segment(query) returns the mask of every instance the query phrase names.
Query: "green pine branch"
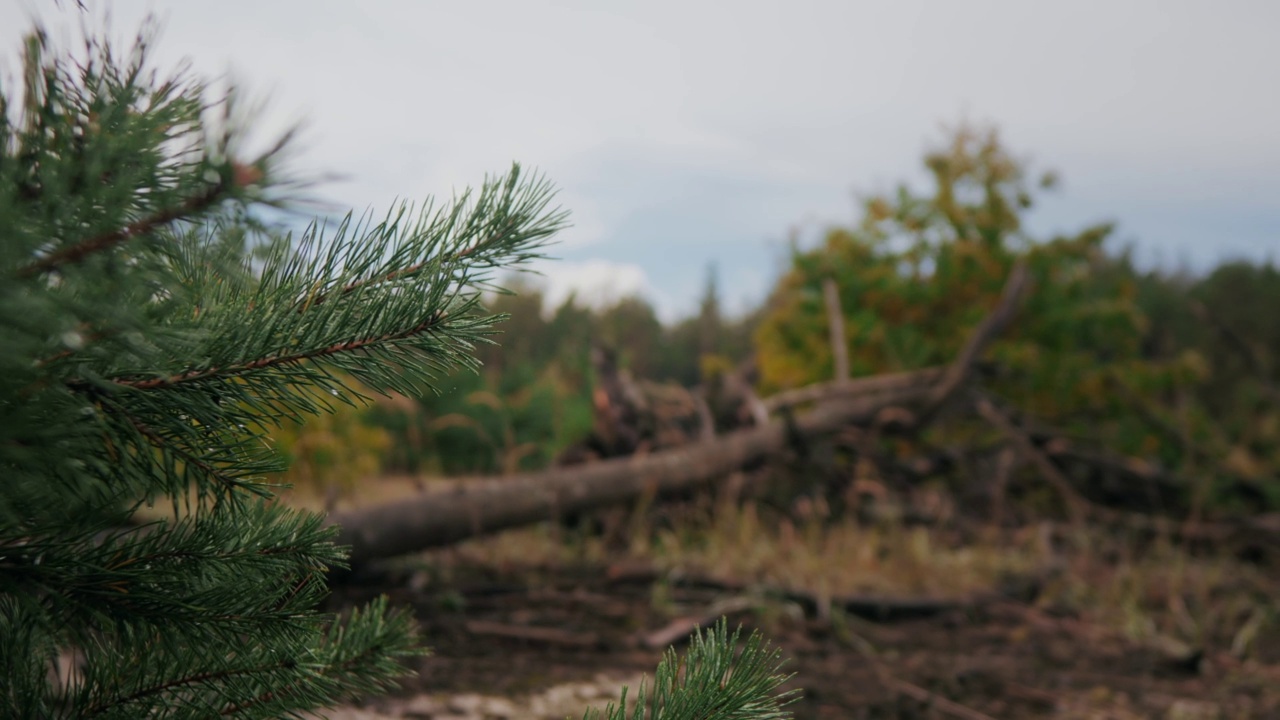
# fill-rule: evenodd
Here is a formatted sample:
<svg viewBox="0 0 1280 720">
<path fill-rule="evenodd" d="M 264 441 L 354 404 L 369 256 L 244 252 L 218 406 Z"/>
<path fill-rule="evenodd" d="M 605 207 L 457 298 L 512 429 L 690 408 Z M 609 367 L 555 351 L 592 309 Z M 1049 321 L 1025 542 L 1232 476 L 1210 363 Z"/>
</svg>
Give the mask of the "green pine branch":
<svg viewBox="0 0 1280 720">
<path fill-rule="evenodd" d="M 584 714 L 584 720 L 783 720 L 792 716 L 784 707 L 798 699 L 798 690 L 780 691 L 780 687 L 792 677 L 781 673 L 782 661 L 779 651 L 769 646 L 758 633 L 753 632 L 738 651 L 742 627 L 729 634 L 726 618 L 721 618 L 713 629 L 696 632 L 686 653 L 682 656 L 669 648 L 658 667 L 652 688 L 647 691 L 644 681 L 640 685 L 635 702 L 629 712 L 625 687 L 619 705 L 610 704 L 603 712 L 593 708 Z"/>
<path fill-rule="evenodd" d="M 27 277 L 40 273 L 46 273 L 79 261 L 91 254 L 101 252 L 135 237 L 144 236 L 174 222 L 199 214 L 226 196 L 226 185 L 218 181 L 197 195 L 186 200 L 175 207 L 164 209 L 154 215 L 131 223 L 125 227 L 79 242 L 64 246 L 19 269 L 18 277 Z"/>
<path fill-rule="evenodd" d="M 379 222 L 350 215 L 332 228 L 316 223 L 299 239 L 273 234 L 252 218 L 255 204 L 280 204 L 286 182 L 279 165 L 290 136 L 254 160 L 237 160 L 243 121 L 233 119 L 231 98 L 209 102 L 203 85 L 180 72 L 162 79 L 145 64 L 151 38 L 145 32 L 123 57 L 93 37 L 74 59 L 37 31 L 26 41 L 22 93 L 0 88 L 0 288 L 0 520 L 0 717 L 289 717 L 393 686 L 408 658 L 422 653 L 411 618 L 379 601 L 342 619 L 319 611 L 329 567 L 342 567 L 345 556 L 320 516 L 254 500 L 272 493 L 260 477 L 281 464 L 263 441 L 273 423 L 360 399 L 352 379 L 379 392 L 415 390 L 446 368 L 474 366 L 474 344 L 487 341 L 495 321 L 478 303 L 495 270 L 532 260 L 565 221 L 548 183 L 517 168 L 439 206 L 400 205 Z M 143 503 L 172 501 L 177 520 L 121 530 Z M 49 676 L 58 655 L 73 649 L 83 654 L 83 667 L 69 680 Z"/>
</svg>

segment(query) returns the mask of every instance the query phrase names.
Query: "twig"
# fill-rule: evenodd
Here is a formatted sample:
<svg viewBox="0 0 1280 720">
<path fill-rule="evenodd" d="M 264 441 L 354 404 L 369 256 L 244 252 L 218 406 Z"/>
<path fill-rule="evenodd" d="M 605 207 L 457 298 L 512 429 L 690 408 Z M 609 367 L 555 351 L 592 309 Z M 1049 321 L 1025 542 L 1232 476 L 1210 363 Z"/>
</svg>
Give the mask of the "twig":
<svg viewBox="0 0 1280 720">
<path fill-rule="evenodd" d="M 712 440 L 716 437 L 715 421 L 703 392 L 695 392 L 692 396 L 699 419 L 699 440 L 704 442 Z"/>
<path fill-rule="evenodd" d="M 994 426 L 1017 446 L 1020 452 L 1035 464 L 1043 477 L 1053 485 L 1064 501 L 1073 524 L 1080 528 L 1085 518 L 1085 500 L 1076 492 L 1071 483 L 1062 473 L 1031 441 L 1026 434 L 1021 431 L 984 396 L 979 395 L 975 402 L 975 408 L 982 417 Z"/>
<path fill-rule="evenodd" d="M 848 350 L 845 334 L 844 321 L 838 286 L 833 278 L 828 277 L 823 280 L 823 291 L 829 327 L 829 335 L 834 365 L 834 380 L 838 382 L 848 379 L 850 372 Z"/>
<path fill-rule="evenodd" d="M 868 662 L 882 682 L 900 694 L 931 706 L 940 712 L 964 720 L 996 720 L 991 716 L 956 702 L 893 675 L 885 664 L 879 659 L 879 655 L 874 646 L 845 625 L 840 625 L 837 630 L 836 637 L 851 647 Z"/>
<path fill-rule="evenodd" d="M 673 619 L 666 626 L 654 631 L 637 633 L 634 639 L 639 646 L 653 650 L 664 649 L 681 639 L 689 637 L 699 627 L 710 627 L 723 616 L 749 609 L 752 605 L 751 599 L 744 597 L 738 597 L 714 605 L 704 613 L 697 616 L 686 616 Z"/>
<path fill-rule="evenodd" d="M 1169 535 L 1187 540 L 1221 542 L 1235 540 L 1269 545 L 1280 546 L 1280 513 L 1249 516 L 1231 521 L 1179 520 L 1175 518 L 1119 510 L 1093 502 L 1076 492 L 1070 481 L 1049 461 L 1051 457 L 1089 465 L 1108 470 L 1119 471 L 1147 480 L 1156 480 L 1171 487 L 1189 486 L 1190 481 L 1182 477 L 1164 474 L 1145 461 L 1127 456 L 1095 452 L 1091 453 L 1075 449 L 1068 443 L 1051 443 L 1045 448 L 1034 447 L 1031 457 L 1042 471 L 1047 468 L 1053 471 L 1074 497 L 1077 509 L 1090 518 L 1149 533 Z M 1007 416 L 1000 415 L 1028 445 L 1031 441 L 1026 434 L 1014 428 Z M 1014 436 L 1010 436 L 1021 451 L 1026 453 L 1025 446 Z"/>
<path fill-rule="evenodd" d="M 1019 260 L 1011 270 L 996 306 L 972 332 L 959 356 L 948 366 L 942 379 L 937 385 L 916 420 L 918 427 L 927 424 L 967 379 L 978 357 L 988 344 L 1011 320 L 1029 280 L 1029 272 L 1026 262 Z"/>
<path fill-rule="evenodd" d="M 999 451 L 996 458 L 996 465 L 993 482 L 992 515 L 992 522 L 998 527 L 1003 524 L 1007 499 L 1009 481 L 1014 471 L 1019 464 L 1019 458 L 1017 453 L 1013 448 L 1006 446 Z"/>
<path fill-rule="evenodd" d="M 484 635 L 573 647 L 597 647 L 601 641 L 597 633 L 575 633 L 557 628 L 534 627 L 504 624 L 490 621 L 470 620 L 465 623 L 465 627 L 468 632 L 475 635 Z"/>
<path fill-rule="evenodd" d="M 1156 654 L 1171 668 L 1184 672 L 1197 672 L 1204 655 L 1203 649 L 1192 646 L 1169 635 L 1158 634 L 1139 641 L 1125 634 L 1099 624 L 1080 619 L 1065 617 L 1054 617 L 1033 606 L 1011 602 L 1001 604 L 1000 609 L 1010 612 L 1027 624 L 1070 635 L 1087 643 L 1095 643 L 1105 638 L 1118 641 L 1126 645 L 1138 647 Z"/>
<path fill-rule="evenodd" d="M 941 712 L 963 720 L 996 720 L 991 716 L 946 698 L 938 694 L 889 674 L 886 669 L 880 676 L 891 685 L 900 693 L 931 706 Z"/>
<path fill-rule="evenodd" d="M 734 592 L 753 590 L 766 596 L 797 603 L 811 614 L 821 613 L 823 605 L 831 605 L 851 615 L 879 622 L 889 622 L 934 616 L 942 613 L 969 608 L 999 596 L 993 592 L 958 598 L 912 597 L 869 595 L 834 595 L 723 579 L 700 575 L 684 575 L 671 579 L 672 584 L 678 587 L 696 588 Z M 610 577 L 613 582 L 620 582 L 657 577 L 638 568 L 629 568 Z"/>
</svg>

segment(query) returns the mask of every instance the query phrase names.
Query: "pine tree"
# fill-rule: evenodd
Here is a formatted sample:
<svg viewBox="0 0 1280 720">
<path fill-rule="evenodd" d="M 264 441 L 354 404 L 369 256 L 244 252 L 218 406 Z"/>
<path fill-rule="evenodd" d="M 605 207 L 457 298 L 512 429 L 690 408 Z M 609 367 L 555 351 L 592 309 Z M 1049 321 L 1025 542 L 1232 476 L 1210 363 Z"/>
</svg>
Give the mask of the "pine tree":
<svg viewBox="0 0 1280 720">
<path fill-rule="evenodd" d="M 285 206 L 291 186 L 280 164 L 289 136 L 260 157 L 242 157 L 247 124 L 232 95 L 210 103 L 206 86 L 183 73 L 163 78 L 147 65 L 149 30 L 122 59 L 106 42 L 90 39 L 81 57 L 60 56 L 42 31 L 26 39 L 21 94 L 0 87 L 0 463 L 5 473 L 0 500 L 0 714 L 6 717 L 280 717 L 388 687 L 404 671 L 399 660 L 419 652 L 410 619 L 377 601 L 340 621 L 318 610 L 328 570 L 344 560 L 321 516 L 270 502 L 273 490 L 259 478 L 280 464 L 262 441 L 272 423 L 359 399 L 352 379 L 373 390 L 413 391 L 435 370 L 473 363 L 470 351 L 494 322 L 476 304 L 492 270 L 526 262 L 565 221 L 547 182 L 514 170 L 441 205 L 399 206 L 381 220 L 348 216 L 331 229 L 313 225 L 297 243 L 269 236 L 254 220 L 255 205 Z M 173 521 L 137 524 L 137 510 L 158 503 L 172 503 Z M 58 656 L 74 649 L 84 661 L 70 676 L 52 677 Z"/>
<path fill-rule="evenodd" d="M 276 503 L 263 475 L 281 467 L 263 439 L 275 423 L 362 400 L 360 389 L 419 393 L 439 371 L 477 365 L 472 352 L 498 321 L 479 304 L 496 271 L 530 261 L 566 220 L 548 183 L 516 168 L 446 202 L 397 206 L 381 220 L 349 215 L 332 227 L 313 223 L 297 241 L 264 228 L 254 208 L 290 206 L 294 187 L 282 159 L 291 146 L 288 134 L 265 154 L 244 155 L 251 118 L 241 114 L 233 92 L 212 103 L 208 86 L 182 72 L 163 77 L 146 63 L 152 32 L 146 28 L 123 58 L 105 41 L 89 37 L 80 56 L 61 52 L 38 29 L 26 38 L 19 95 L 0 84 L 0 484 L 0 716 L 8 718 L 289 717 L 394 686 L 407 658 L 422 653 L 411 618 L 378 600 L 339 618 L 319 610 L 328 571 L 345 560 L 322 516 Z M 725 674 L 690 707 L 749 712 L 698 717 L 760 717 L 781 677 L 751 671 L 774 656 L 753 644 L 735 661 L 732 639 L 723 632 L 693 650 L 715 661 L 682 682 Z M 139 510 L 160 505 L 172 519 L 140 521 Z M 658 673 L 669 689 L 679 684 L 669 668 Z"/>
</svg>

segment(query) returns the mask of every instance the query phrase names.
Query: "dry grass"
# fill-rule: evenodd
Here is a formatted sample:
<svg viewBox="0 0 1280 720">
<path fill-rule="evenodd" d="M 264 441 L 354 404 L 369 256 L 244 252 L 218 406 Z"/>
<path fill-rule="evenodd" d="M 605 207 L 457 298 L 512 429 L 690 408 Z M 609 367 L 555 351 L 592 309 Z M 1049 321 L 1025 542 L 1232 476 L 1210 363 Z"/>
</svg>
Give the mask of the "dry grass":
<svg viewBox="0 0 1280 720">
<path fill-rule="evenodd" d="M 825 520 L 820 512 L 803 521 L 772 517 L 752 503 L 692 513 L 673 524 L 654 522 L 658 514 L 641 510 L 628 520 L 625 547 L 620 548 L 603 538 L 572 533 L 550 524 L 512 531 L 464 543 L 453 552 L 457 560 L 504 567 L 610 563 L 622 561 L 646 561 L 661 570 L 832 595 L 868 594 L 955 597 L 989 589 L 1007 575 L 1033 572 L 1042 563 L 1044 554 L 1035 539 L 1016 545 L 1000 542 L 954 546 L 941 541 L 938 534 L 925 528 L 907 528 L 896 525 L 865 527 L 852 520 Z"/>
<path fill-rule="evenodd" d="M 1063 554 L 1066 569 L 1043 593 L 1041 604 L 1085 618 L 1102 627 L 1111 628 L 1136 641 L 1174 640 L 1194 648 L 1219 650 L 1240 659 L 1250 656 L 1262 634 L 1280 629 L 1280 587 L 1262 566 L 1241 562 L 1224 554 L 1189 553 L 1185 548 L 1163 539 L 1140 545 L 1085 537 L 1075 540 L 1073 549 Z"/>
<path fill-rule="evenodd" d="M 508 568 L 584 565 L 600 566 L 619 561 L 643 561 L 665 571 L 809 592 L 822 596 L 855 595 L 959 597 L 996 588 L 1006 577 L 1048 576 L 1037 603 L 1042 608 L 1082 619 L 1137 641 L 1171 638 L 1196 648 L 1214 648 L 1242 659 L 1251 655 L 1261 639 L 1280 630 L 1280 584 L 1261 568 L 1221 555 L 1192 554 L 1168 539 L 1142 542 L 1043 525 L 1012 532 L 988 532 L 959 544 L 942 530 L 884 522 L 868 526 L 846 518 L 832 519 L 823 504 L 802 504 L 789 518 L 764 511 L 753 504 L 737 505 L 707 501 L 684 507 L 674 520 L 665 509 L 640 505 L 613 518 L 621 523 L 611 538 L 568 531 L 553 523 L 509 531 L 426 554 L 435 560 Z M 337 509 L 391 501 L 421 492 L 423 480 L 390 476 L 338 497 Z M 314 488 L 281 491 L 281 501 L 315 510 L 323 509 L 326 497 Z"/>
<path fill-rule="evenodd" d="M 1035 546 L 951 545 L 940 542 L 938 535 L 925 528 L 908 528 L 898 525 L 863 526 L 849 519 L 830 521 L 817 512 L 805 520 L 769 519 L 753 504 L 737 508 L 721 508 L 704 528 L 659 531 L 650 551 L 652 559 L 666 567 L 694 569 L 713 576 L 829 595 L 873 594 L 954 597 L 990 588 L 1009 573 L 1030 572 L 1039 562 Z"/>
<path fill-rule="evenodd" d="M 1102 630 L 1140 642 L 1170 641 L 1243 659 L 1253 655 L 1261 639 L 1280 632 L 1280 585 L 1261 568 L 1220 554 L 1194 554 L 1167 540 L 1140 542 L 1043 525 L 1012 532 L 994 530 L 959 545 L 945 530 L 889 524 L 864 526 L 850 519 L 827 520 L 819 507 L 807 520 L 779 519 L 751 505 L 704 507 L 672 523 L 654 523 L 660 513 L 639 508 L 627 521 L 625 547 L 620 549 L 599 536 L 582 536 L 549 524 L 507 532 L 432 554 L 439 560 L 507 568 L 606 564 L 624 561 L 643 561 L 672 574 L 690 574 L 808 592 L 821 596 L 856 595 L 961 597 L 998 588 L 1010 578 L 1043 578 L 1036 606 L 1053 614 L 1078 618 Z"/>
</svg>

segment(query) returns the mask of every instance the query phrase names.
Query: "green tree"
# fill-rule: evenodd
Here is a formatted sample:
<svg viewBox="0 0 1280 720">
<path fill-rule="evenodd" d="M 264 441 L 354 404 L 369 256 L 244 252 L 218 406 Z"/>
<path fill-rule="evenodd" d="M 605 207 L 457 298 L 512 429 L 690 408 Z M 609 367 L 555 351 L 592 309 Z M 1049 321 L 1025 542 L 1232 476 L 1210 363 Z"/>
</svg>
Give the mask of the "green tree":
<svg viewBox="0 0 1280 720">
<path fill-rule="evenodd" d="M 708 375 L 708 369 L 722 370 L 736 365 L 747 359 L 752 353 L 752 338 L 760 318 L 760 310 L 754 310 L 739 317 L 725 317 L 721 305 L 718 274 L 714 265 L 709 264 L 697 313 L 664 328 L 664 340 L 654 362 L 653 379 L 673 381 L 689 387 L 713 381 Z"/>
<path fill-rule="evenodd" d="M 82 57 L 67 57 L 39 31 L 26 39 L 21 93 L 0 87 L 0 411 L 0 678 L 0 715 L 7 717 L 281 717 L 386 688 L 404 671 L 399 661 L 420 652 L 409 617 L 377 601 L 341 620 L 317 610 L 328 568 L 344 563 L 321 516 L 275 504 L 263 474 L 280 468 L 279 458 L 264 450 L 263 428 L 359 398 L 358 387 L 403 392 L 419 390 L 432 370 L 474 363 L 469 349 L 485 338 L 495 320 L 477 305 L 490 271 L 527 260 L 565 222 L 546 183 L 516 169 L 447 204 L 395 208 L 383 219 L 348 217 L 327 233 L 313 226 L 296 244 L 256 232 L 250 211 L 256 204 L 285 205 L 289 186 L 279 161 L 289 139 L 257 158 L 241 155 L 247 123 L 232 95 L 212 103 L 203 84 L 182 74 L 161 78 L 147 64 L 149 32 L 124 56 L 91 38 Z M 138 509 L 158 502 L 172 505 L 175 520 L 130 527 Z M 84 663 L 71 677 L 50 678 L 56 659 L 75 648 Z"/>
<path fill-rule="evenodd" d="M 705 356 L 716 354 L 720 347 L 722 323 L 718 285 L 718 273 L 714 264 L 708 264 L 703 296 L 700 301 L 698 318 L 700 347 L 699 354 Z"/>
<path fill-rule="evenodd" d="M 1272 507 L 1280 506 L 1280 398 L 1280 364 L 1276 359 L 1275 348 L 1280 347 L 1280 320 L 1272 313 L 1258 312 L 1258 308 L 1275 307 L 1280 301 L 1280 273 L 1274 265 L 1232 261 L 1223 264 L 1201 277 L 1153 272 L 1139 274 L 1137 302 L 1150 320 L 1144 350 L 1152 358 L 1168 361 L 1182 357 L 1201 365 L 1200 377 L 1193 386 L 1172 389 L 1165 399 L 1173 409 L 1163 411 L 1169 427 L 1188 436 L 1199 449 L 1202 462 L 1214 459 L 1233 474 L 1254 483 Z"/>
<path fill-rule="evenodd" d="M 656 367 L 656 361 L 662 342 L 663 328 L 650 304 L 641 297 L 630 297 L 622 299 L 610 306 L 599 311 L 596 321 L 597 330 L 596 335 L 598 341 L 618 352 L 621 362 L 635 377 L 646 378 L 653 377 Z"/>
</svg>

